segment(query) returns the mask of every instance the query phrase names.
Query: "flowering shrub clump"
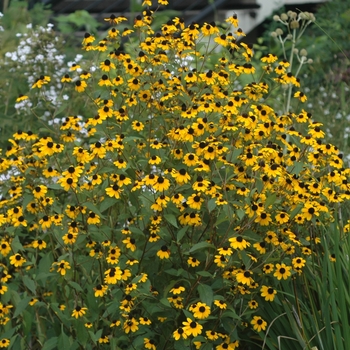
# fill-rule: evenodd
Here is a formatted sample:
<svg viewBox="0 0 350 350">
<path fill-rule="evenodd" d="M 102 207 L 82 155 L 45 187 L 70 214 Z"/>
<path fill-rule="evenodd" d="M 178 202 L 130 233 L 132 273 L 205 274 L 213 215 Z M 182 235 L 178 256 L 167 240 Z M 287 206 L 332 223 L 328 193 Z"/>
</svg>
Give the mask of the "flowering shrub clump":
<svg viewBox="0 0 350 350">
<path fill-rule="evenodd" d="M 341 155 L 335 146 L 322 142 L 324 134 L 320 126 L 300 104 L 293 112 L 278 115 L 268 99 L 271 89 L 294 87 L 296 97 L 303 102 L 299 80 L 292 75 L 286 62 L 272 55 L 261 58 L 263 77 L 254 76 L 257 68 L 250 63 L 254 53 L 250 46 L 238 41 L 244 35 L 235 16 L 227 19 L 226 30 L 209 22 L 201 26 L 194 23 L 186 27 L 179 17 L 166 22 L 156 34 L 151 26 L 155 13 L 147 8 L 129 27 L 125 27 L 126 18 L 111 16 L 105 20 L 112 24 L 107 36 L 98 42 L 92 34 L 86 33 L 83 41 L 84 59 L 80 68 L 62 76 L 63 88 L 73 102 L 83 100 L 83 116 L 75 114 L 82 106 L 74 103 L 67 106 L 61 123 L 46 126 L 50 132 L 29 132 L 18 130 L 1 156 L 0 169 L 3 178 L 0 222 L 3 234 L 0 247 L 1 259 L 1 311 L 2 347 L 27 348 L 58 348 L 213 349 L 219 350 L 258 347 L 274 316 L 273 305 L 281 303 L 283 286 L 302 277 L 305 267 L 312 262 L 314 248 L 319 242 L 318 229 L 334 221 L 339 204 L 349 199 L 349 169 L 344 169 Z M 43 94 L 50 86 L 50 72 L 46 72 L 32 87 L 31 94 Z M 137 40 L 137 50 L 123 50 L 124 40 Z M 250 82 L 240 88 L 236 86 L 241 77 Z M 297 125 L 302 125 L 303 133 L 296 131 Z M 220 58 L 212 54 L 220 49 Z"/>
</svg>

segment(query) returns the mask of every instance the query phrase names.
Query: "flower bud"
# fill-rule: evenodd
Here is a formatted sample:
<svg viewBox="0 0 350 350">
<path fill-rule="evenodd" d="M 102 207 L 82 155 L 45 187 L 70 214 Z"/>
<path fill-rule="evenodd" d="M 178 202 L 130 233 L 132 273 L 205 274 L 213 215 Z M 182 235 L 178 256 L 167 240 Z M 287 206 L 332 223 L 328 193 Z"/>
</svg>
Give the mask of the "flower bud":
<svg viewBox="0 0 350 350">
<path fill-rule="evenodd" d="M 278 36 L 276 32 L 274 31 L 272 32 L 271 33 L 271 37 L 276 38 Z"/>
<path fill-rule="evenodd" d="M 281 16 L 281 20 L 283 21 L 287 21 L 288 19 L 288 15 L 286 13 L 282 13 Z"/>
<path fill-rule="evenodd" d="M 283 30 L 279 28 L 278 27 L 275 31 L 278 36 L 284 35 L 283 34 Z"/>
<path fill-rule="evenodd" d="M 299 22 L 296 20 L 292 20 L 290 23 L 290 28 L 293 29 L 298 29 L 299 27 Z"/>
<path fill-rule="evenodd" d="M 313 59 L 309 58 L 307 61 L 308 64 L 312 64 L 313 63 Z"/>
<path fill-rule="evenodd" d="M 307 54 L 308 54 L 306 49 L 301 49 L 300 52 L 300 56 L 305 56 L 306 58 Z"/>
<path fill-rule="evenodd" d="M 292 40 L 293 37 L 292 34 L 288 34 L 286 37 L 287 40 Z"/>
<path fill-rule="evenodd" d="M 273 18 L 274 21 L 279 21 L 280 19 L 281 18 L 277 15 L 274 15 Z"/>
<path fill-rule="evenodd" d="M 296 19 L 297 15 L 297 13 L 292 11 L 288 11 L 287 13 L 290 18 L 292 19 Z"/>
<path fill-rule="evenodd" d="M 298 54 L 299 53 L 299 49 L 295 48 L 294 48 L 293 52 L 294 54 Z"/>
</svg>

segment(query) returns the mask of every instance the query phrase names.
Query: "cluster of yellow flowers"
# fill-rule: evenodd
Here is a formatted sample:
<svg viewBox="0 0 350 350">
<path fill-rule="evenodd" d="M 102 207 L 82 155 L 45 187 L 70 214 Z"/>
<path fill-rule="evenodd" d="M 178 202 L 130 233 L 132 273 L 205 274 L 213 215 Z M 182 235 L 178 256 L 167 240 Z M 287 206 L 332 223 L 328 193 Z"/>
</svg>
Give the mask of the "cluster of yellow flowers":
<svg viewBox="0 0 350 350">
<path fill-rule="evenodd" d="M 156 32 L 151 26 L 155 13 L 148 9 L 134 19 L 132 27 L 119 28 L 127 18 L 111 16 L 106 19 L 112 26 L 105 38 L 97 42 L 93 34 L 85 33 L 83 48 L 99 69 L 91 70 L 91 63 L 74 64 L 62 80 L 64 92 L 85 97 L 84 116 L 75 116 L 75 105 L 71 101 L 64 116 L 60 110 L 54 117 L 62 118 L 61 124 L 50 126 L 52 134 L 18 131 L 1 157 L 0 169 L 3 179 L 0 222 L 3 232 L 1 244 L 1 298 L 6 297 L 7 306 L 2 305 L 1 322 L 21 328 L 14 340 L 29 339 L 31 343 L 40 341 L 22 320 L 31 312 L 46 320 L 46 333 L 85 346 L 88 332 L 97 335 L 91 341 L 102 345 L 171 349 L 179 341 L 185 349 L 191 342 L 198 350 L 206 343 L 217 350 L 238 348 L 255 333 L 266 330 L 267 322 L 259 305 L 274 302 L 282 285 L 301 275 L 319 241 L 317 228 L 333 221 L 334 210 L 338 204 L 350 199 L 349 170 L 343 168 L 342 156 L 335 146 L 321 142 L 324 135 L 320 125 L 300 106 L 307 98 L 299 89 L 300 83 L 288 69 L 288 62 L 271 55 L 263 56 L 261 67 L 254 67 L 251 62 L 254 52 L 251 46 L 239 41 L 243 33 L 235 16 L 228 19 L 226 30 L 211 23 L 186 25 L 180 18 L 171 19 Z M 277 114 L 268 100 L 271 88 L 294 85 L 298 111 L 285 114 Z M 31 93 L 50 85 L 50 78 L 45 76 L 37 80 Z M 13 303 L 22 308 L 11 321 L 8 315 Z M 126 38 L 132 40 L 135 33 L 138 46 L 127 51 Z M 251 82 L 240 88 L 238 83 L 242 77 Z M 258 69 L 263 78 L 254 76 Z"/>
</svg>

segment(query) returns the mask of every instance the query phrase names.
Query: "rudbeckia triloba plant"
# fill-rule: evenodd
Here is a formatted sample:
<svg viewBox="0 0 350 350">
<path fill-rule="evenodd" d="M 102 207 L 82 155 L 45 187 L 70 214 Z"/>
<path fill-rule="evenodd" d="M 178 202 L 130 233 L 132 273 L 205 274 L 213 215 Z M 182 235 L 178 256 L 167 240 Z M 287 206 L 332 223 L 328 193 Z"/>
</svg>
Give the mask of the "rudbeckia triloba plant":
<svg viewBox="0 0 350 350">
<path fill-rule="evenodd" d="M 181 18 L 172 18 L 156 32 L 151 24 L 156 14 L 149 9 L 151 1 L 145 1 L 145 9 L 130 25 L 124 17 L 109 16 L 110 29 L 105 38 L 99 41 L 90 33 L 85 34 L 82 47 L 84 54 L 80 67 L 62 78 L 62 93 L 70 95 L 69 104 L 50 110 L 54 122 L 35 132 L 18 131 L 2 152 L 0 168 L 2 178 L 1 223 L 1 347 L 11 346 L 15 349 L 103 349 L 261 349 L 262 345 L 278 349 L 277 338 L 267 336 L 279 314 L 277 309 L 287 297 L 293 298 L 293 285 L 304 283 L 304 271 L 313 264 L 321 230 L 335 221 L 341 203 L 349 199 L 348 170 L 343 168 L 342 156 L 337 148 L 322 141 L 324 134 L 319 123 L 304 109 L 299 80 L 293 74 L 287 62 L 271 55 L 262 58 L 259 65 L 252 65 L 253 49 L 238 40 L 244 35 L 235 16 L 230 18 L 220 27 L 212 23 L 185 25 Z M 290 97 L 287 110 L 279 111 L 269 93 L 278 89 Z M 50 87 L 50 76 L 45 74 L 27 95 L 31 97 Z M 293 20 L 301 24 L 310 21 L 304 13 Z M 84 106 L 74 104 L 84 96 Z M 76 108 L 84 111 L 84 115 L 76 115 Z"/>
</svg>

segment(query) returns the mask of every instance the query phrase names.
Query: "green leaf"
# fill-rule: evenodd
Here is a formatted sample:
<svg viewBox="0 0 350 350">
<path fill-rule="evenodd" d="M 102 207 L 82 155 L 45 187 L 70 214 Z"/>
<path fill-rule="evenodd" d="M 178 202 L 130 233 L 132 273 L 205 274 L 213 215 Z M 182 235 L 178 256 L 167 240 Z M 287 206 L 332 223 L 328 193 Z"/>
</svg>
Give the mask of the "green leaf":
<svg viewBox="0 0 350 350">
<path fill-rule="evenodd" d="M 213 291 L 211 287 L 207 285 L 201 284 L 198 285 L 198 290 L 199 296 L 201 301 L 205 303 L 210 307 L 213 301 Z"/>
<path fill-rule="evenodd" d="M 63 324 L 61 327 L 61 334 L 58 339 L 58 349 L 71 349 L 70 339 L 69 338 L 65 333 L 63 329 Z"/>
<path fill-rule="evenodd" d="M 164 217 L 166 220 L 168 222 L 173 226 L 177 228 L 178 228 L 177 220 L 175 216 L 171 214 L 165 214 Z"/>
<path fill-rule="evenodd" d="M 213 276 L 210 272 L 206 271 L 200 271 L 196 273 L 197 275 L 205 277 L 209 277 L 212 278 Z"/>
<path fill-rule="evenodd" d="M 104 217 L 94 204 L 90 202 L 85 202 L 84 205 L 85 206 L 89 209 L 96 214 L 100 216 L 101 220 Z"/>
<path fill-rule="evenodd" d="M 117 203 L 117 199 L 109 197 L 105 199 L 104 199 L 100 206 L 100 212 L 102 213 L 108 209 L 116 203 Z"/>
<path fill-rule="evenodd" d="M 192 247 L 189 251 L 189 253 L 192 253 L 199 250 L 203 250 L 207 248 L 214 248 L 215 250 L 215 246 L 214 245 L 207 242 L 200 242 L 196 244 L 192 246 Z"/>
<path fill-rule="evenodd" d="M 19 251 L 24 250 L 24 249 L 21 243 L 20 242 L 18 235 L 17 237 L 16 235 L 12 241 L 11 246 L 15 254 L 16 253 Z"/>
<path fill-rule="evenodd" d="M 58 190 L 62 190 L 64 189 L 60 186 L 62 185 L 56 184 L 50 184 L 47 186 L 49 189 Z"/>
<path fill-rule="evenodd" d="M 184 227 L 178 231 L 177 236 L 177 241 L 178 243 L 181 242 L 182 239 L 186 233 L 188 229 L 188 226 L 186 226 Z"/>
<path fill-rule="evenodd" d="M 71 281 L 67 284 L 71 286 L 72 286 L 75 290 L 79 292 L 83 292 L 83 290 L 79 284 L 73 281 Z"/>
<path fill-rule="evenodd" d="M 274 193 L 268 197 L 265 202 L 265 208 L 268 208 L 269 206 L 274 204 L 277 198 L 277 197 L 276 193 Z"/>
<path fill-rule="evenodd" d="M 56 348 L 57 348 L 58 342 L 58 338 L 56 337 L 51 337 L 51 338 L 47 340 L 42 348 L 42 350 L 50 350 Z"/>
<path fill-rule="evenodd" d="M 294 162 L 294 166 L 292 168 L 291 166 L 290 172 L 291 174 L 295 174 L 298 175 L 301 171 L 303 169 L 304 163 L 302 162 Z"/>
<path fill-rule="evenodd" d="M 36 294 L 36 286 L 35 282 L 26 275 L 24 276 L 23 277 L 23 282 L 26 287 L 34 294 Z"/>
<path fill-rule="evenodd" d="M 15 318 L 19 315 L 25 310 L 29 303 L 29 301 L 33 298 L 29 296 L 28 297 L 24 297 L 18 304 L 16 307 L 16 309 L 13 315 L 13 318 Z"/>
<path fill-rule="evenodd" d="M 209 213 L 213 211 L 216 207 L 216 198 L 213 198 L 209 200 L 208 203 L 208 209 Z"/>
<path fill-rule="evenodd" d="M 26 192 L 23 196 L 22 207 L 25 208 L 26 208 L 29 203 L 34 199 L 34 196 L 31 194 L 27 194 Z"/>
</svg>

